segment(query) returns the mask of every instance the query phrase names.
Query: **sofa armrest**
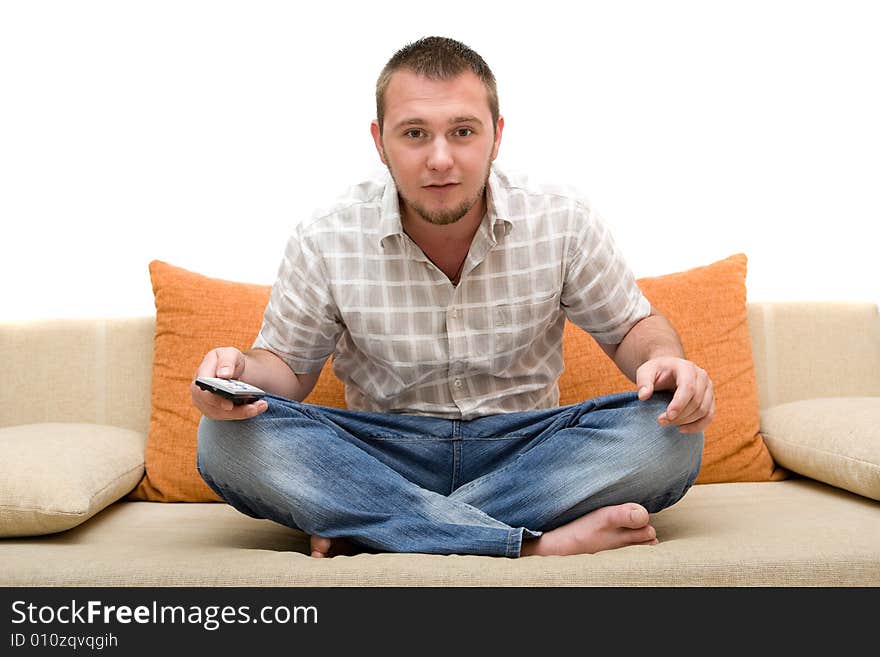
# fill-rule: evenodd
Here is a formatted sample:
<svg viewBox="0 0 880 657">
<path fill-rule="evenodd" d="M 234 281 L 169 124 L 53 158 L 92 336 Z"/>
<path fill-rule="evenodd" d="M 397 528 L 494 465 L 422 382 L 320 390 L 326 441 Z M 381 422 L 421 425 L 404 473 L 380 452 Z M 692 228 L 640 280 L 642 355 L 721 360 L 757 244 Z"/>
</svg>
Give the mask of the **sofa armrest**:
<svg viewBox="0 0 880 657">
<path fill-rule="evenodd" d="M 880 397 L 834 397 L 802 400 L 778 405 L 761 411 L 761 433 L 776 463 L 797 473 L 875 500 L 880 500 Z"/>
<path fill-rule="evenodd" d="M 865 302 L 798 301 L 794 302 L 749 302 L 748 317 L 759 397 L 759 408 L 766 409 L 793 401 L 825 397 L 864 396 L 880 396 L 880 309 L 876 304 Z"/>
<path fill-rule="evenodd" d="M 0 387 L 0 427 L 52 422 L 90 423 L 116 426 L 144 433 L 148 431 L 150 416 L 150 390 L 155 322 L 153 317 L 51 319 L 27 321 L 0 321 L 0 359 L 8 376 Z"/>
</svg>

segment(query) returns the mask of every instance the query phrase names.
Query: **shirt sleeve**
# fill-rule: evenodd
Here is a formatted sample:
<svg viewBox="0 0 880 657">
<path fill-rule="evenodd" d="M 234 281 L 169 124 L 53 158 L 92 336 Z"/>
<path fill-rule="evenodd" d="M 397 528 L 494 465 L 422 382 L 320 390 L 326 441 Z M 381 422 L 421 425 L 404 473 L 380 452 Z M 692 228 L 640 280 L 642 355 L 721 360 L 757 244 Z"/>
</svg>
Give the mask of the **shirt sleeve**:
<svg viewBox="0 0 880 657">
<path fill-rule="evenodd" d="M 564 312 L 569 320 L 591 334 L 598 342 L 606 344 L 619 344 L 628 332 L 636 323 L 650 314 L 651 305 L 638 286 L 634 276 L 613 238 L 604 220 L 587 206 L 578 204 L 580 218 L 578 235 L 570 242 L 561 300 Z"/>
<path fill-rule="evenodd" d="M 268 350 L 276 354 L 296 373 L 308 373 L 320 371 L 327 358 L 332 354 L 343 329 L 337 308 L 329 288 L 329 281 L 323 260 L 311 243 L 299 224 L 288 241 L 264 314 L 262 327 L 252 347 Z"/>
</svg>

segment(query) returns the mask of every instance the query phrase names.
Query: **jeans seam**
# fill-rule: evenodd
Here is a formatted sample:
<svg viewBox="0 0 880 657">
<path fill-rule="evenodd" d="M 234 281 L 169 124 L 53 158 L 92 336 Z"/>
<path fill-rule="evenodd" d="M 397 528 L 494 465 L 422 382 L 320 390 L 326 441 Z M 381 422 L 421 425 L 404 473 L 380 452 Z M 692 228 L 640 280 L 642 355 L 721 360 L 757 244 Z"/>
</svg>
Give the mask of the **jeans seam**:
<svg viewBox="0 0 880 657">
<path fill-rule="evenodd" d="M 461 421 L 453 420 L 452 445 L 452 456 L 453 458 L 450 491 L 449 495 L 456 489 L 457 483 L 461 477 L 462 450 Z"/>
<path fill-rule="evenodd" d="M 523 434 L 519 433 L 515 434 L 511 433 L 511 434 L 487 436 L 466 437 L 464 440 L 471 441 L 493 441 L 514 440 L 526 438 L 531 438 L 530 434 Z"/>
<path fill-rule="evenodd" d="M 511 528 L 508 533 L 508 538 L 505 557 L 518 557 L 521 550 L 521 543 L 523 530 L 521 529 Z M 517 537 L 519 537 L 519 541 L 517 541 Z"/>
<path fill-rule="evenodd" d="M 323 425 L 327 425 L 327 418 L 323 417 L 320 413 L 313 412 L 309 404 L 295 400 L 275 395 L 269 395 L 285 404 L 292 405 L 298 411 L 312 420 L 320 423 Z"/>
<path fill-rule="evenodd" d="M 433 440 L 434 441 L 444 441 L 449 442 L 455 439 L 438 436 L 428 435 L 414 438 L 410 437 L 402 437 L 385 434 L 364 434 L 357 436 L 363 440 L 372 440 L 384 442 L 408 442 L 415 443 Z"/>
</svg>

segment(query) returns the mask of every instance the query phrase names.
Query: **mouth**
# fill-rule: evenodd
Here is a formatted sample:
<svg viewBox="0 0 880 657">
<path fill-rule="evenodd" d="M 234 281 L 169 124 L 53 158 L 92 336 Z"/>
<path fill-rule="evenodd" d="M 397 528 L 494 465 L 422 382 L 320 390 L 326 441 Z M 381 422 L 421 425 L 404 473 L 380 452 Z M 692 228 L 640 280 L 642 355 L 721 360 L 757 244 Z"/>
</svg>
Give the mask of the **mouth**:
<svg viewBox="0 0 880 657">
<path fill-rule="evenodd" d="M 459 183 L 450 182 L 452 183 L 435 183 L 423 186 L 424 189 L 432 191 L 445 191 L 450 190 L 459 185 Z"/>
</svg>

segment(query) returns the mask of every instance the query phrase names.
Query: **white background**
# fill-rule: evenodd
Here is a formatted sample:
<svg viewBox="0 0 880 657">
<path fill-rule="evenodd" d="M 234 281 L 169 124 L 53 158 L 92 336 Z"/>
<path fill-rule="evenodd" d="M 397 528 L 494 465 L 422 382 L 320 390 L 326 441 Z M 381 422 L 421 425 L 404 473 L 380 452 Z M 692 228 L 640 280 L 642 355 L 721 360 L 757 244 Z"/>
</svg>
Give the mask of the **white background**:
<svg viewBox="0 0 880 657">
<path fill-rule="evenodd" d="M 703 265 L 742 251 L 749 257 L 748 300 L 828 299 L 880 302 L 876 229 L 880 213 L 880 11 L 873 2 L 558 2 L 554 1 L 328 2 L 62 1 L 0 2 L 0 319 L 153 314 L 154 308 L 147 267 L 152 258 L 228 280 L 271 284 L 292 225 L 380 166 L 369 134 L 375 79 L 387 59 L 404 43 L 431 34 L 455 37 L 481 53 L 496 74 L 506 126 L 498 163 L 538 177 L 581 187 L 610 225 L 637 276 L 652 276 Z"/>
</svg>

